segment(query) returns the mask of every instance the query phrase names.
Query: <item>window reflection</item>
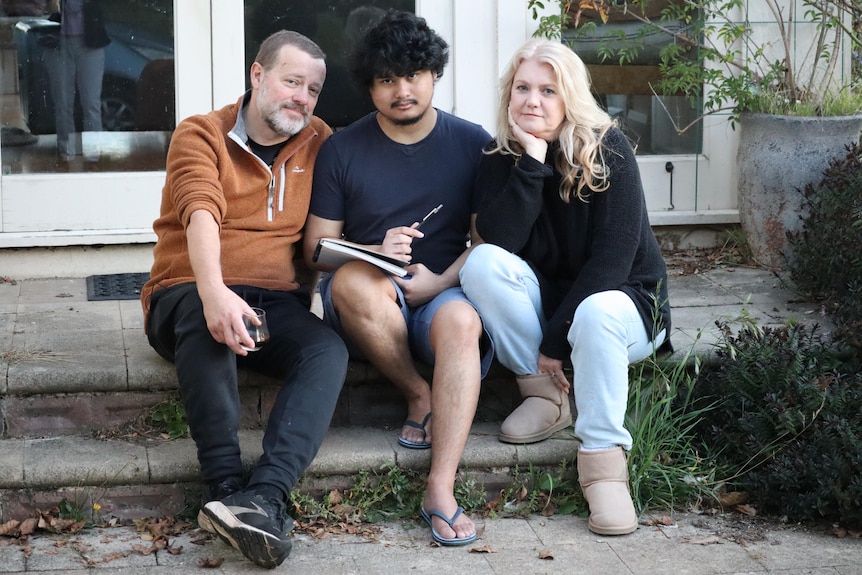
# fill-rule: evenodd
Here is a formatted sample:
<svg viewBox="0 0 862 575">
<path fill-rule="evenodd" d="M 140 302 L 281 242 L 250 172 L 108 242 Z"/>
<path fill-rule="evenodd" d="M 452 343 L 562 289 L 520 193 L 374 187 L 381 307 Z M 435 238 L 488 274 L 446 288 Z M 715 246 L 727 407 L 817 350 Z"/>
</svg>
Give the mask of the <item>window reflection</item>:
<svg viewBox="0 0 862 575">
<path fill-rule="evenodd" d="M 589 70 L 594 91 L 603 107 L 615 118 L 636 146 L 639 155 L 700 153 L 702 145 L 702 131 L 699 108 L 693 107 L 684 95 L 656 95 L 652 87 L 660 78 L 660 49 L 672 41 L 672 36 L 657 31 L 649 33 L 633 12 L 642 9 L 649 18 L 656 18 L 671 4 L 678 4 L 681 0 L 657 0 L 647 5 L 629 9 L 613 8 L 606 23 L 601 23 L 594 12 L 586 10 L 581 14 L 581 22 L 596 22 L 595 26 L 583 26 L 579 29 L 569 28 L 563 31 L 563 39 L 581 58 Z M 603 48 L 618 49 L 638 45 L 637 57 L 631 63 L 623 65 L 602 58 Z M 682 22 L 665 22 L 666 27 L 677 31 L 685 29 L 686 24 Z M 571 11 L 578 11 L 578 4 L 572 4 Z"/>
<path fill-rule="evenodd" d="M 2 156 L 3 174 L 42 172 L 152 170 L 163 170 L 169 135 L 175 124 L 175 102 L 173 48 L 173 0 L 0 0 L 0 46 L 2 57 Z"/>
<path fill-rule="evenodd" d="M 246 54 L 246 71 L 250 68 L 260 43 L 270 34 L 281 29 L 289 29 L 302 33 L 316 42 L 327 55 L 327 76 L 325 84 L 314 113 L 336 129 L 347 125 L 374 109 L 368 94 L 357 89 L 349 75 L 347 59 L 353 42 L 367 25 L 389 9 L 415 12 L 415 0 L 409 0 L 246 0 L 245 4 Z"/>
</svg>

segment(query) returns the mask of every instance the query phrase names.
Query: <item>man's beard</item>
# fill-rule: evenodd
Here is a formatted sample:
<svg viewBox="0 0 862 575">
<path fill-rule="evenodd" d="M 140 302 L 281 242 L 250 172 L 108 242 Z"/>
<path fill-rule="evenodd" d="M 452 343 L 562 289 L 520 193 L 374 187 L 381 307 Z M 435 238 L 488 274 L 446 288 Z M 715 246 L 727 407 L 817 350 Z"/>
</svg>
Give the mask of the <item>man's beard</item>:
<svg viewBox="0 0 862 575">
<path fill-rule="evenodd" d="M 310 118 L 301 110 L 297 110 L 304 113 L 302 118 L 287 118 L 282 115 L 280 108 L 274 112 L 264 115 L 264 120 L 270 129 L 274 132 L 282 136 L 291 137 L 298 133 L 309 124 Z M 283 105 L 292 109 L 298 108 Z"/>
<path fill-rule="evenodd" d="M 310 123 L 310 116 L 304 106 L 298 106 L 292 103 L 267 105 L 266 100 L 268 89 L 263 84 L 258 94 L 258 107 L 264 121 L 271 130 L 275 133 L 288 138 L 298 133 Z M 302 116 L 301 118 L 285 117 L 283 113 L 284 107 L 299 112 Z"/>
</svg>

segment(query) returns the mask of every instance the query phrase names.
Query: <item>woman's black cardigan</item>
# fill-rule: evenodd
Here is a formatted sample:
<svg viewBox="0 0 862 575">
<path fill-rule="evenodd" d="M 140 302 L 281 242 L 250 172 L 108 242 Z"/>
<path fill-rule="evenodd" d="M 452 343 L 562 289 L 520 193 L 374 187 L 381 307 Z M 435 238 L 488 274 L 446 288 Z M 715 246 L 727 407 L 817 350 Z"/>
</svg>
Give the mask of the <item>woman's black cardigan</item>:
<svg viewBox="0 0 862 575">
<path fill-rule="evenodd" d="M 649 223 L 639 171 L 632 149 L 623 133 L 617 128 L 611 128 L 602 139 L 602 150 L 605 164 L 609 172 L 609 188 L 602 192 L 591 192 L 586 201 L 573 196 L 567 204 L 559 197 L 560 174 L 550 165 L 541 163 L 525 154 L 519 158 L 506 154 L 495 153 L 484 156 L 477 182 L 482 198 L 478 212 L 477 230 L 483 241 L 500 246 L 526 260 L 536 273 L 539 280 L 547 323 L 540 352 L 551 358 L 564 359 L 570 354 L 567 333 L 578 305 L 589 295 L 608 290 L 622 290 L 634 301 L 648 333 L 654 337 L 662 329 L 666 329 L 668 349 L 671 322 L 667 286 L 666 264 Z"/>
</svg>

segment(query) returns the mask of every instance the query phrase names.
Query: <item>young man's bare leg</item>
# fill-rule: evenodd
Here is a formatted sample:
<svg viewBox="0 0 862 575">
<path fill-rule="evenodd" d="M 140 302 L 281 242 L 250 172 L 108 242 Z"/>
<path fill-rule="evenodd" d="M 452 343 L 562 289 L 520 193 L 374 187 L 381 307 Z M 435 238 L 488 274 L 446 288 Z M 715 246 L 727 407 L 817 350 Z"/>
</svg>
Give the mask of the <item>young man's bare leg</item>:
<svg viewBox="0 0 862 575">
<path fill-rule="evenodd" d="M 397 293 L 391 281 L 376 268 L 363 262 L 352 262 L 341 266 L 332 279 L 332 298 L 344 332 L 351 341 L 376 368 L 402 391 L 408 404 L 407 419 L 420 423 L 432 409 L 432 402 L 430 386 L 416 369 L 408 344 L 407 327 L 397 299 Z M 424 435 L 421 429 L 406 425 L 402 429 L 401 436 L 412 442 L 431 442 L 431 419 Z"/>
<path fill-rule="evenodd" d="M 475 414 L 479 395 L 481 381 L 480 350 L 479 342 L 482 334 L 482 323 L 473 307 L 466 302 L 458 301 L 444 304 L 433 318 L 431 330 L 431 340 L 435 355 L 435 365 L 432 389 L 432 406 L 434 411 L 435 437 L 432 449 L 432 461 L 423 507 L 426 511 L 437 510 L 451 518 L 459 507 L 454 495 L 454 482 Z M 463 538 L 475 533 L 475 526 L 468 516 L 461 514 L 450 528 L 440 517 L 432 517 L 434 528 L 443 538 Z"/>
</svg>

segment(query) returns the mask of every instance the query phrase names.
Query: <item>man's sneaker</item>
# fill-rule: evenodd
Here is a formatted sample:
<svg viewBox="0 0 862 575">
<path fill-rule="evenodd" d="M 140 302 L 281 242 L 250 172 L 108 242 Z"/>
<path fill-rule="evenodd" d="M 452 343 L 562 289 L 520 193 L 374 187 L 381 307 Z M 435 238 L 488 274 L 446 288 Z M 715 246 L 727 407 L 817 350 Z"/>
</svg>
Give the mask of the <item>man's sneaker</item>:
<svg viewBox="0 0 862 575">
<path fill-rule="evenodd" d="M 213 501 L 206 504 L 202 512 L 210 519 L 216 534 L 226 543 L 239 550 L 247 558 L 258 565 L 268 568 L 273 568 L 281 564 L 288 556 L 292 547 L 292 542 L 288 536 L 293 527 L 293 520 L 286 515 L 284 503 L 278 499 L 267 497 L 251 489 L 235 493 L 219 501 Z"/>
<path fill-rule="evenodd" d="M 239 477 L 229 477 L 221 481 L 202 485 L 201 494 L 201 507 L 198 514 L 197 520 L 200 528 L 211 533 L 215 534 L 216 532 L 210 520 L 203 511 L 204 506 L 209 502 L 221 500 L 243 488 L 242 482 Z"/>
</svg>

